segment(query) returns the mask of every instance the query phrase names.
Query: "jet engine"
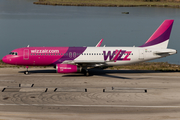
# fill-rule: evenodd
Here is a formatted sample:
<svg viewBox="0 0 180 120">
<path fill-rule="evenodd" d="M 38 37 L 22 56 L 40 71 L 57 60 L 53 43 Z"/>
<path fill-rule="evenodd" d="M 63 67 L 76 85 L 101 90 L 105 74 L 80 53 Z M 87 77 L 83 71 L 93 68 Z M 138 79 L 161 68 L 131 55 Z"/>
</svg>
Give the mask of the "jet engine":
<svg viewBox="0 0 180 120">
<path fill-rule="evenodd" d="M 70 64 L 58 64 L 57 63 L 56 68 L 57 73 L 70 73 L 81 72 L 81 70 L 82 68 L 78 66 Z"/>
</svg>

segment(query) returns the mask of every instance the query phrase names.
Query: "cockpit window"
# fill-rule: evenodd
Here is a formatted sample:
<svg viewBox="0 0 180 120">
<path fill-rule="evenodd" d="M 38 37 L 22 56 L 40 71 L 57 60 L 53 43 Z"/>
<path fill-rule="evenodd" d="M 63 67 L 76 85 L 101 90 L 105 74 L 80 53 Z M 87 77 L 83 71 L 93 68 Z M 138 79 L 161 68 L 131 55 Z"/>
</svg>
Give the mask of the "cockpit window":
<svg viewBox="0 0 180 120">
<path fill-rule="evenodd" d="M 18 53 L 16 52 L 11 52 L 8 54 L 13 55 L 18 55 Z"/>
</svg>

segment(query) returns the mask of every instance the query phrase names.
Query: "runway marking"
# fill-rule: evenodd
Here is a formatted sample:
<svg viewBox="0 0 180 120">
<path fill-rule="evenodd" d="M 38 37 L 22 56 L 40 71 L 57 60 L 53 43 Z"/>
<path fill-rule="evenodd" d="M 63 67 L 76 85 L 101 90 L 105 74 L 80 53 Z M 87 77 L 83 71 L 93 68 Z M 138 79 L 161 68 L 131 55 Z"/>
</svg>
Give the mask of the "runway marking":
<svg viewBox="0 0 180 120">
<path fill-rule="evenodd" d="M 0 106 L 49 106 L 64 107 L 119 107 L 134 108 L 180 108 L 180 106 L 143 106 L 133 105 L 135 106 L 131 105 L 70 105 L 56 104 L 0 104 Z"/>
<path fill-rule="evenodd" d="M 1 81 L 15 81 L 13 80 L 0 80 Z"/>
<path fill-rule="evenodd" d="M 162 78 L 179 78 L 179 76 L 142 76 L 144 75 L 140 76 L 130 76 L 132 75 L 128 76 L 129 77 L 144 77 L 157 78 L 155 77 Z"/>
</svg>

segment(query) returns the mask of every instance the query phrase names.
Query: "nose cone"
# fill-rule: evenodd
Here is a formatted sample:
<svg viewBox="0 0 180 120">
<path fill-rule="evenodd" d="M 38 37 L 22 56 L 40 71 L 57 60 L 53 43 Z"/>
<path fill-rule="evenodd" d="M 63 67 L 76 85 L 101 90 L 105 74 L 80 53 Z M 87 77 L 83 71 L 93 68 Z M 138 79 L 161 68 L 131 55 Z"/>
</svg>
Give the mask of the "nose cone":
<svg viewBox="0 0 180 120">
<path fill-rule="evenodd" d="M 5 63 L 7 63 L 7 56 L 6 56 L 2 58 L 2 61 Z"/>
</svg>

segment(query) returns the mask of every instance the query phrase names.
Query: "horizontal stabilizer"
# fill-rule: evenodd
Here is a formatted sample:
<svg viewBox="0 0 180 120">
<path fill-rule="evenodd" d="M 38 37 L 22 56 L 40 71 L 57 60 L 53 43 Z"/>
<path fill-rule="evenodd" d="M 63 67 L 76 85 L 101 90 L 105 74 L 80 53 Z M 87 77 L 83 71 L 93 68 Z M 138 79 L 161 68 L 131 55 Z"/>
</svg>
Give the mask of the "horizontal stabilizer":
<svg viewBox="0 0 180 120">
<path fill-rule="evenodd" d="M 169 54 L 169 55 L 177 53 L 177 51 L 172 49 L 165 49 L 167 50 L 157 51 L 153 52 L 158 55 L 162 55 Z"/>
</svg>

